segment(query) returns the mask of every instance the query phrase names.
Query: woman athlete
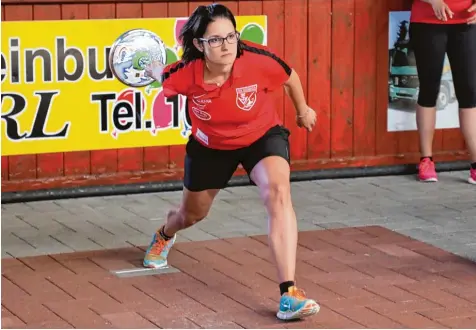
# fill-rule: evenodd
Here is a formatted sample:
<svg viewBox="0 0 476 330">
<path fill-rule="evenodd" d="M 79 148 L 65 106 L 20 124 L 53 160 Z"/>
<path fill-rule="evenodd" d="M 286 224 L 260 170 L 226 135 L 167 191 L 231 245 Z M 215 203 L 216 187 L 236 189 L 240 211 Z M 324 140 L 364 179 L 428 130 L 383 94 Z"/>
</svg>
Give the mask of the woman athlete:
<svg viewBox="0 0 476 330">
<path fill-rule="evenodd" d="M 302 290 L 296 287 L 294 280 L 296 263 L 297 235 L 297 223 L 290 192 L 290 176 L 289 131 L 281 125 L 276 109 L 273 92 L 284 86 L 297 111 L 297 124 L 311 131 L 316 121 L 316 113 L 307 106 L 299 76 L 285 62 L 265 47 L 240 40 L 234 16 L 228 8 L 217 3 L 206 6 L 199 6 L 185 24 L 181 32 L 183 55 L 180 62 L 164 67 L 157 63 L 149 65 L 146 71 L 149 76 L 162 82 L 164 97 L 171 97 L 179 94 L 187 97 L 188 115 L 192 124 L 192 133 L 186 146 L 183 198 L 179 208 L 168 213 L 165 223 L 155 234 L 143 261 L 145 267 L 159 268 L 167 265 L 167 255 L 175 240 L 177 232 L 193 225 L 206 217 L 219 190 L 226 186 L 239 164 L 246 170 L 252 182 L 257 186 L 268 215 L 269 243 L 277 268 L 281 298 L 277 317 L 284 320 L 300 318 L 318 313 L 320 307 L 314 300 L 307 298 Z"/>
<path fill-rule="evenodd" d="M 419 168 L 419 180 L 429 182 L 437 181 L 437 175 L 432 155 L 432 148 L 436 119 L 436 104 L 439 93 L 444 93 L 440 90 L 443 67 L 446 53 L 450 62 L 455 91 L 459 106 L 459 119 L 460 127 L 469 151 L 471 164 L 468 182 L 476 185 L 476 0 L 414 0 L 411 13 L 410 34 L 411 45 L 414 51 L 419 81 L 419 88 L 418 103 L 416 112 L 417 124 L 420 140 L 421 158 Z"/>
</svg>

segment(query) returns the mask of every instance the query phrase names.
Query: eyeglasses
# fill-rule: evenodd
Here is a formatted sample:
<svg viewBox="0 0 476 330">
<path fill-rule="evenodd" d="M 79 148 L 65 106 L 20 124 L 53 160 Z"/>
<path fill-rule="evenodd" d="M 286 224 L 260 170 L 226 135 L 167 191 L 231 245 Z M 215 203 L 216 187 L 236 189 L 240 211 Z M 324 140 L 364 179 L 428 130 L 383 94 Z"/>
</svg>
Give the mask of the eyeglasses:
<svg viewBox="0 0 476 330">
<path fill-rule="evenodd" d="M 239 32 L 235 32 L 235 33 L 230 34 L 226 37 L 213 37 L 208 39 L 202 38 L 198 39 L 200 40 L 208 43 L 211 48 L 215 48 L 220 47 L 222 46 L 225 40 L 230 44 L 234 44 L 238 41 L 240 37 L 240 33 Z"/>
</svg>

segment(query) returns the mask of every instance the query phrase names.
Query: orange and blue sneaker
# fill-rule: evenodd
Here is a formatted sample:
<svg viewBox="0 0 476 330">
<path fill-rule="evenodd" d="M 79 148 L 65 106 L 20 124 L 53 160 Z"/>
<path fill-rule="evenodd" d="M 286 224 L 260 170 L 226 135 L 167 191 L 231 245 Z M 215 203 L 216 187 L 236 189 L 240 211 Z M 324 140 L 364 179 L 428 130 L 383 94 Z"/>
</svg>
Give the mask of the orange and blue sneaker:
<svg viewBox="0 0 476 330">
<path fill-rule="evenodd" d="M 143 262 L 144 267 L 151 268 L 162 268 L 167 266 L 167 258 L 168 254 L 176 239 L 176 234 L 169 240 L 165 240 L 160 234 L 160 228 L 154 235 L 152 241 L 149 246 L 145 254 Z"/>
<path fill-rule="evenodd" d="M 291 320 L 298 319 L 313 315 L 319 312 L 320 307 L 314 300 L 306 298 L 304 291 L 293 286 L 288 289 L 288 291 L 281 296 L 279 310 L 277 314 L 277 317 L 282 320 Z"/>
<path fill-rule="evenodd" d="M 420 162 L 418 169 L 419 170 L 418 177 L 420 181 L 427 182 L 437 182 L 438 180 L 437 174 L 435 169 L 435 165 L 433 161 L 429 158 L 423 158 Z"/>
</svg>

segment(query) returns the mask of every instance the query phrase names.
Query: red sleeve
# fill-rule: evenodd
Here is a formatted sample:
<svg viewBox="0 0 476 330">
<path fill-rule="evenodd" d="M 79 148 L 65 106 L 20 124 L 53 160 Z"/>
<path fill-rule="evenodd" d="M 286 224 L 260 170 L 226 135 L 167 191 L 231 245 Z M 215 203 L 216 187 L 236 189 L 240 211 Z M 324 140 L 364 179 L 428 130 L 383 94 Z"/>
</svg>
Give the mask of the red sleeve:
<svg viewBox="0 0 476 330">
<path fill-rule="evenodd" d="M 264 57 L 262 67 L 264 71 L 264 75 L 269 78 L 269 89 L 273 89 L 281 87 L 288 81 L 292 72 L 292 68 L 281 58 L 274 53 L 268 49 L 269 55 Z"/>
<path fill-rule="evenodd" d="M 268 84 L 268 88 L 272 90 L 283 86 L 288 80 L 292 72 L 292 68 L 279 56 L 273 51 L 269 47 L 257 44 L 246 42 L 245 51 L 247 50 L 252 53 L 257 58 L 255 63 L 259 63 L 258 71 L 260 70 L 262 76 L 267 78 Z"/>
<path fill-rule="evenodd" d="M 167 98 L 177 95 L 177 94 L 186 95 L 193 80 L 193 72 L 191 64 L 185 64 L 180 61 L 169 65 L 165 67 L 162 76 L 163 95 Z"/>
</svg>

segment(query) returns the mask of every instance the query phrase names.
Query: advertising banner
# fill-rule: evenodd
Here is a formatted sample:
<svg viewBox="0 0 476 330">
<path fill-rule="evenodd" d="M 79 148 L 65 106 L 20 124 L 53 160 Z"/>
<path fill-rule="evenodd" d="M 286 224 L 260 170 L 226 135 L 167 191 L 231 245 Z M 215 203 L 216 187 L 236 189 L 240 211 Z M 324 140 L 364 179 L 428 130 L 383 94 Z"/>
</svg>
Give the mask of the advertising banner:
<svg viewBox="0 0 476 330">
<path fill-rule="evenodd" d="M 416 121 L 416 104 L 419 92 L 419 82 L 414 54 L 409 39 L 410 11 L 396 11 L 389 14 L 389 58 L 388 75 L 389 73 L 388 85 L 389 103 L 387 115 L 387 129 L 389 132 L 398 131 L 412 131 L 417 130 Z M 459 127 L 458 107 L 449 61 L 447 57 L 443 71 L 437 103 L 437 114 L 436 129 L 456 128 Z"/>
<path fill-rule="evenodd" d="M 178 35 L 187 18 L 164 18 L 160 19 L 133 19 L 2 22 L 1 59 L 1 112 L 2 156 L 90 150 L 113 149 L 136 147 L 177 145 L 186 143 L 190 128 L 184 112 L 185 97 L 164 99 L 160 82 L 141 88 L 132 88 L 124 85 L 114 78 L 109 68 L 107 59 L 111 46 L 120 35 L 129 30 L 139 28 L 150 30 L 158 35 L 167 47 L 167 63 L 173 63 L 179 59 L 182 51 Z M 244 39 L 266 45 L 267 33 L 267 16 L 237 16 L 237 29 Z"/>
</svg>

